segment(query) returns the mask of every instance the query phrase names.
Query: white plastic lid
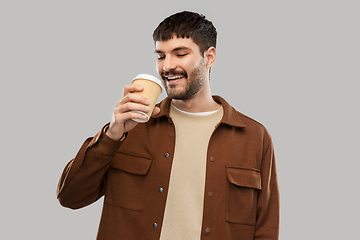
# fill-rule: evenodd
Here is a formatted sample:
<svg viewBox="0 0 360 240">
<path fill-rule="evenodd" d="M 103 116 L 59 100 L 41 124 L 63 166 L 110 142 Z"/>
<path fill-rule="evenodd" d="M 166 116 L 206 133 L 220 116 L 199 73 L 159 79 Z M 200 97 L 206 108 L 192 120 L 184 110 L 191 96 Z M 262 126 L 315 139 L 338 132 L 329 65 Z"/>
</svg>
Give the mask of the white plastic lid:
<svg viewBox="0 0 360 240">
<path fill-rule="evenodd" d="M 136 76 L 133 80 L 133 81 L 137 79 L 146 79 L 152 81 L 156 83 L 161 87 L 161 91 L 163 91 L 163 82 L 159 79 L 149 74 L 140 74 Z"/>
</svg>

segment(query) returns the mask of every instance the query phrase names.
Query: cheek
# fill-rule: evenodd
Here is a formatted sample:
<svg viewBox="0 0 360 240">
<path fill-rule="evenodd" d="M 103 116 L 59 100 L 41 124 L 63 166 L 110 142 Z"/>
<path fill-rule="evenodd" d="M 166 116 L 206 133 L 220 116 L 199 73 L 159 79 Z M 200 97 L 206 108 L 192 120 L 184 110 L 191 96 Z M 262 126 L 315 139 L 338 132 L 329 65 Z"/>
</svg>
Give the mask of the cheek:
<svg viewBox="0 0 360 240">
<path fill-rule="evenodd" d="M 187 62 L 182 63 L 179 67 L 179 69 L 182 69 L 180 70 L 187 72 L 185 73 L 190 74 L 192 70 L 194 67 L 194 65 L 192 65 L 193 63 L 192 64 Z"/>
<path fill-rule="evenodd" d="M 188 75 L 192 73 L 195 70 L 199 68 L 199 64 L 197 63 L 196 63 L 192 62 L 194 63 L 184 66 L 183 70 L 184 69 L 187 73 Z"/>
<path fill-rule="evenodd" d="M 185 67 L 190 71 L 198 68 L 202 65 L 203 65 L 204 60 L 201 58 L 191 58 L 193 59 L 188 59 L 188 61 L 184 62 L 184 67 Z"/>
<path fill-rule="evenodd" d="M 162 71 L 162 65 L 158 63 L 156 63 L 156 70 L 158 73 L 160 75 Z"/>
</svg>

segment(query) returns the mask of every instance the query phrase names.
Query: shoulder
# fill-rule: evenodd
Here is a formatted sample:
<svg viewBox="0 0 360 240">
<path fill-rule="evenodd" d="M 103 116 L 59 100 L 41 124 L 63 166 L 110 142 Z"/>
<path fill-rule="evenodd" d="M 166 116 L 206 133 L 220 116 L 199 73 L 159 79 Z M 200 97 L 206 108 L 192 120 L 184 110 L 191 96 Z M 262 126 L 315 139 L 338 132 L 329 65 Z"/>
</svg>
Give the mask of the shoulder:
<svg viewBox="0 0 360 240">
<path fill-rule="evenodd" d="M 243 122 L 245 125 L 245 129 L 248 129 L 249 131 L 256 132 L 260 134 L 264 135 L 264 137 L 271 138 L 270 134 L 267 129 L 263 124 L 256 120 L 238 111 L 237 112 L 237 113 L 239 117 Z"/>
<path fill-rule="evenodd" d="M 242 113 L 237 110 L 224 99 L 218 96 L 213 96 L 214 100 L 222 105 L 224 109 L 224 116 L 222 122 L 230 126 L 242 128 L 244 130 L 241 130 L 249 133 L 256 134 L 256 133 L 265 135 L 269 137 L 271 137 L 270 136 L 266 128 L 263 124 L 256 120 Z"/>
</svg>

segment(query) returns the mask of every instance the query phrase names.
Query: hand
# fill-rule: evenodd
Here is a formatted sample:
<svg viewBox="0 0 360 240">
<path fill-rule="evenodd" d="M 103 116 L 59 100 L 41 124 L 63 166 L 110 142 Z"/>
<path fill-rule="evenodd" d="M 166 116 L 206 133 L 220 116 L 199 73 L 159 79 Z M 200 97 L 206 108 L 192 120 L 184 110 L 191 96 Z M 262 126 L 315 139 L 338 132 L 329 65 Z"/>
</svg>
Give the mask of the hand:
<svg viewBox="0 0 360 240">
<path fill-rule="evenodd" d="M 106 135 L 115 140 L 120 140 L 123 134 L 133 129 L 138 123 L 132 120 L 132 118 L 136 118 L 145 119 L 145 116 L 139 113 L 133 112 L 131 111 L 141 111 L 146 113 L 150 111 L 149 104 L 149 100 L 142 96 L 133 93 L 136 92 L 141 92 L 144 88 L 140 85 L 131 84 L 126 86 L 125 85 L 123 97 L 120 101 L 116 103 L 112 119 L 109 127 L 107 131 L 106 130 Z M 160 109 L 156 106 L 152 114 L 153 115 L 159 114 Z"/>
</svg>

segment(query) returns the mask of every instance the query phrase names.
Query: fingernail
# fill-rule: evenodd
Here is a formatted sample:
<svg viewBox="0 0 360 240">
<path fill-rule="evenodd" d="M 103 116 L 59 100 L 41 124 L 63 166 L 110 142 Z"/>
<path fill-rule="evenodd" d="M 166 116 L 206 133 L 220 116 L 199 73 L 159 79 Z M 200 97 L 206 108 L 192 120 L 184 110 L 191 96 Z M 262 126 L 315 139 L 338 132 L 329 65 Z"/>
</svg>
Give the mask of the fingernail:
<svg viewBox="0 0 360 240">
<path fill-rule="evenodd" d="M 151 102 L 147 99 L 146 98 L 146 103 L 149 104 Z"/>
<path fill-rule="evenodd" d="M 150 111 L 150 107 L 146 106 L 145 109 L 145 111 Z"/>
</svg>

